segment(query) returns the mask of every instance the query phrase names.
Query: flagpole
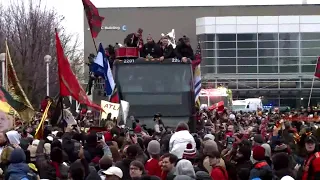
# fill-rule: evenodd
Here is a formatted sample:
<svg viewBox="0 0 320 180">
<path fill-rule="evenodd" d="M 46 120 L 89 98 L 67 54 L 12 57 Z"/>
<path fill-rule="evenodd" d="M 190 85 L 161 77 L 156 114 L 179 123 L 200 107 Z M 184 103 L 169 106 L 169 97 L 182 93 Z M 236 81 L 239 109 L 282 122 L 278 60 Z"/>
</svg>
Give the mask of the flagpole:
<svg viewBox="0 0 320 180">
<path fill-rule="evenodd" d="M 320 57 L 318 57 L 316 66 L 315 67 L 314 73 L 315 71 L 315 73 L 313 77 L 311 88 L 308 101 L 308 106 L 307 107 L 311 106 L 310 105 L 312 94 L 314 85 L 315 77 L 315 76 L 317 72 L 318 67 L 320 64 L 319 65 Z"/>
<path fill-rule="evenodd" d="M 6 46 L 6 53 L 5 64 L 4 62 L 5 66 L 5 84 L 4 88 L 7 90 L 8 90 L 8 60 L 10 55 L 9 54 L 9 49 L 7 41 L 7 37 L 5 40 Z"/>
<path fill-rule="evenodd" d="M 91 35 L 93 42 L 93 43 L 95 47 L 96 52 L 98 52 L 98 51 L 95 40 Z"/>
<path fill-rule="evenodd" d="M 62 127 L 63 132 L 65 132 L 64 121 L 64 109 L 63 102 L 63 98 L 60 94 L 59 100 L 61 101 L 57 103 L 60 103 L 61 107 L 61 118 L 59 123 L 58 126 Z M 62 123 L 63 127 L 61 125 Z"/>
<path fill-rule="evenodd" d="M 315 78 L 315 77 L 314 75 L 312 82 L 311 88 L 308 101 L 308 106 L 306 107 L 309 107 L 310 106 L 311 98 L 313 90 Z"/>
</svg>

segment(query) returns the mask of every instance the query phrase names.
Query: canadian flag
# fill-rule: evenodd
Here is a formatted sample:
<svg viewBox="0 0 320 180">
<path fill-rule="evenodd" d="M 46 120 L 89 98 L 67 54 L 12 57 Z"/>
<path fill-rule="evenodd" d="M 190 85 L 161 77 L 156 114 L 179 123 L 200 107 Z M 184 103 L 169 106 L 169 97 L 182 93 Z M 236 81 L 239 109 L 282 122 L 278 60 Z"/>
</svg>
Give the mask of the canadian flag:
<svg viewBox="0 0 320 180">
<path fill-rule="evenodd" d="M 218 113 L 219 112 L 224 110 L 224 102 L 222 101 L 219 102 L 214 104 L 207 109 L 211 111 L 212 111 L 216 109 L 217 109 Z"/>
</svg>

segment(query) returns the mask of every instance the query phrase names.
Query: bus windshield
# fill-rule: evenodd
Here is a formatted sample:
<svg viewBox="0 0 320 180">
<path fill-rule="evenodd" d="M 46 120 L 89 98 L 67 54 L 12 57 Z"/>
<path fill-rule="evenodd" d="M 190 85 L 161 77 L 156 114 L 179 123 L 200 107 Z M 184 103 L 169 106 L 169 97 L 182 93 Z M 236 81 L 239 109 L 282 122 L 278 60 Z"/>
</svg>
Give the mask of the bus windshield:
<svg viewBox="0 0 320 180">
<path fill-rule="evenodd" d="M 163 115 L 176 116 L 182 116 L 190 113 L 190 109 L 188 107 L 190 99 L 190 94 L 192 90 L 192 73 L 190 64 L 144 64 L 121 64 L 116 67 L 116 82 L 122 96 L 122 98 L 130 103 L 130 114 L 132 110 L 136 116 L 151 116 L 157 112 L 161 112 Z M 147 112 L 146 107 L 147 105 L 149 110 L 154 108 L 154 112 Z M 173 106 L 177 111 L 172 112 Z"/>
<path fill-rule="evenodd" d="M 136 64 L 128 66 L 123 65 L 118 67 L 117 76 L 118 83 L 121 85 L 121 90 L 123 93 L 132 92 L 142 92 L 146 93 L 151 92 L 151 93 L 160 92 L 172 93 L 177 92 L 185 92 L 190 91 L 191 71 L 188 65 L 174 64 L 167 64 L 163 65 L 155 64 Z"/>
</svg>

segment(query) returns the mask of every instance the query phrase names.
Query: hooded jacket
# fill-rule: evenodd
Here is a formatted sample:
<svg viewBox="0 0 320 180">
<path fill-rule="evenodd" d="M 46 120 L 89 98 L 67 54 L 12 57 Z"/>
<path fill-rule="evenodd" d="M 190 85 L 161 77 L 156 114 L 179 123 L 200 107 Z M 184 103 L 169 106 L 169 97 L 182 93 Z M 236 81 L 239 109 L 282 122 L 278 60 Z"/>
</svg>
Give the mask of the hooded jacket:
<svg viewBox="0 0 320 180">
<path fill-rule="evenodd" d="M 171 136 L 169 144 L 169 152 L 175 155 L 180 159 L 182 158 L 185 148 L 186 150 L 186 145 L 190 143 L 192 144 L 192 148 L 195 149 L 196 149 L 196 145 L 195 141 L 193 137 L 189 132 L 188 130 L 182 130 L 177 132 L 176 132 Z"/>
<path fill-rule="evenodd" d="M 174 180 L 195 180 L 195 178 L 192 178 L 186 175 L 179 175 L 175 177 Z"/>
<path fill-rule="evenodd" d="M 56 169 L 49 160 L 47 160 L 43 151 L 44 149 L 44 141 L 42 140 L 41 139 L 37 148 L 36 155 L 36 166 L 38 167 L 40 178 L 47 179 L 45 178 L 50 179 L 50 177 L 55 178 L 56 174 Z M 63 164 L 58 164 L 58 167 L 61 174 L 61 176 L 60 180 L 64 180 L 68 179 L 68 174 L 69 168 L 67 165 Z"/>
<path fill-rule="evenodd" d="M 196 179 L 199 180 L 212 180 L 211 177 L 207 172 L 203 171 L 198 171 L 196 174 Z"/>
<path fill-rule="evenodd" d="M 266 161 L 262 161 L 258 162 L 254 164 L 254 168 L 250 171 L 250 175 L 249 179 L 259 178 L 263 179 L 267 178 L 265 179 L 272 179 L 273 177 L 273 173 L 271 168 Z"/>
<path fill-rule="evenodd" d="M 20 180 L 23 178 L 27 178 L 28 176 L 28 172 L 30 171 L 29 166 L 25 163 L 26 161 L 26 156 L 23 150 L 19 148 L 15 149 L 14 149 L 10 156 L 10 164 L 8 167 L 5 177 L 9 180 Z"/>
<path fill-rule="evenodd" d="M 185 175 L 191 178 L 195 179 L 196 177 L 193 165 L 192 164 L 189 160 L 183 159 L 179 161 L 176 166 L 176 170 L 175 175 L 179 176 L 180 175 Z"/>
</svg>

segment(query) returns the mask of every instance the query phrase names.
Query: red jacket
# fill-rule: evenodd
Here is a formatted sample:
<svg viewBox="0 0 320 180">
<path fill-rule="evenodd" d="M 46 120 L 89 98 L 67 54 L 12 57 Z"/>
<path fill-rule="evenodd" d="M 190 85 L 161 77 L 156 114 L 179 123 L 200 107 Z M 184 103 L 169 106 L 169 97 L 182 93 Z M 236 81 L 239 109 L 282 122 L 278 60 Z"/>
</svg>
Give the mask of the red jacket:
<svg viewBox="0 0 320 180">
<path fill-rule="evenodd" d="M 228 177 L 228 173 L 225 168 L 218 166 L 214 167 L 213 167 L 210 174 L 212 179 L 217 180 L 226 180 L 230 179 Z"/>
<path fill-rule="evenodd" d="M 156 176 L 160 178 L 161 178 L 161 172 L 162 172 L 161 168 L 159 164 L 159 160 L 152 158 L 148 160 L 145 165 L 145 170 L 147 171 L 148 175 L 152 176 Z"/>
<path fill-rule="evenodd" d="M 310 179 L 315 180 L 320 179 L 320 153 L 318 152 L 316 152 L 316 153 L 309 156 L 307 160 L 305 160 L 303 167 L 303 171 L 302 180 L 308 180 Z"/>
</svg>

